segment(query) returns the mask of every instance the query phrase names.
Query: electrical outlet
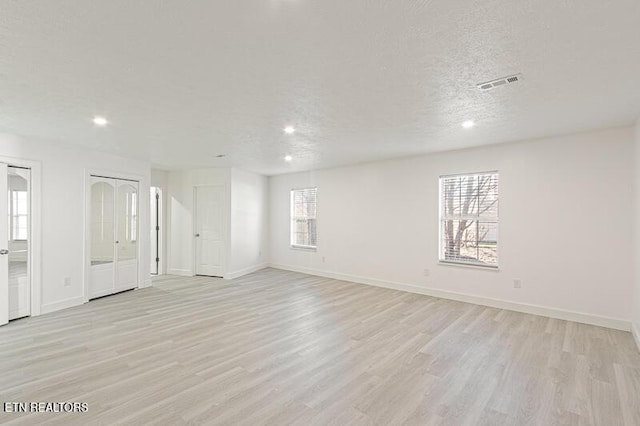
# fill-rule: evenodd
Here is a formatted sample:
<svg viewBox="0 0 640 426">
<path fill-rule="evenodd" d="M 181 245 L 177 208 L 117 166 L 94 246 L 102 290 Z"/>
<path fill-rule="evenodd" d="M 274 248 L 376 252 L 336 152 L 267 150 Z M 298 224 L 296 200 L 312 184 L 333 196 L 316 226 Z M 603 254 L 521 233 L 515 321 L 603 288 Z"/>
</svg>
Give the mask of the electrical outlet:
<svg viewBox="0 0 640 426">
<path fill-rule="evenodd" d="M 513 282 L 513 287 L 517 289 L 522 288 L 522 281 L 519 279 L 514 279 Z"/>
<path fill-rule="evenodd" d="M 71 277 L 65 277 L 64 280 L 64 286 L 67 287 L 71 286 Z"/>
<path fill-rule="evenodd" d="M 430 269 L 424 269 L 423 272 L 423 276 L 427 277 L 430 276 Z"/>
</svg>

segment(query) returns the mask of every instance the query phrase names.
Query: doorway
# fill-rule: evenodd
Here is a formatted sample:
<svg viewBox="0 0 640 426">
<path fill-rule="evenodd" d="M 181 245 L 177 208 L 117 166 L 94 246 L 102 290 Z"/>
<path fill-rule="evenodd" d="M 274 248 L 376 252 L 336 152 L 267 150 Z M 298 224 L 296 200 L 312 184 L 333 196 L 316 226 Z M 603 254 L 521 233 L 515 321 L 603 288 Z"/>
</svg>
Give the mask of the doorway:
<svg viewBox="0 0 640 426">
<path fill-rule="evenodd" d="M 138 182 L 129 180 L 98 176 L 91 176 L 90 215 L 91 221 L 90 236 L 90 258 L 89 299 L 96 298 L 132 289 L 138 287 L 138 222 L 139 200 Z"/>
<path fill-rule="evenodd" d="M 226 234 L 226 226 L 225 205 L 226 195 L 224 186 L 197 186 L 195 190 L 195 247 L 196 275 L 200 275 L 221 277 L 224 275 L 227 255 Z"/>
</svg>

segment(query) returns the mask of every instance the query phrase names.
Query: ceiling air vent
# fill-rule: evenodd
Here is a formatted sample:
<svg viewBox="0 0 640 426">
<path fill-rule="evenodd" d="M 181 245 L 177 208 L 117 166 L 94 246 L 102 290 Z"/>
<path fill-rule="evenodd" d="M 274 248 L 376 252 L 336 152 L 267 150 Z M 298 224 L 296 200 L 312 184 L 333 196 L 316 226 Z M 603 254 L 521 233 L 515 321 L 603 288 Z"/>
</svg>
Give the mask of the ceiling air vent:
<svg viewBox="0 0 640 426">
<path fill-rule="evenodd" d="M 519 74 L 509 76 L 486 82 L 477 85 L 478 88 L 484 91 L 493 89 L 502 86 L 518 82 L 523 79 L 521 74 Z"/>
</svg>

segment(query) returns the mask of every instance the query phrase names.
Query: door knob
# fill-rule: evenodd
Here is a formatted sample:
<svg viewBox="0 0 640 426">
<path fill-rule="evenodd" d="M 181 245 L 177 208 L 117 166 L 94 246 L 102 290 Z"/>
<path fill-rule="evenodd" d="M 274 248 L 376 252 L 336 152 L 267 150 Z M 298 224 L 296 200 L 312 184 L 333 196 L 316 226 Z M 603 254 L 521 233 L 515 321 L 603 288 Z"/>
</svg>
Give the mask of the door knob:
<svg viewBox="0 0 640 426">
<path fill-rule="evenodd" d="M 200 235 L 201 234 L 197 233 L 196 232 L 195 237 L 200 237 Z"/>
<path fill-rule="evenodd" d="M 117 240 L 116 239 L 115 244 L 119 244 L 119 241 Z"/>
<path fill-rule="evenodd" d="M 0 249 L 0 255 L 5 255 L 9 254 L 9 250 L 5 249 Z"/>
</svg>

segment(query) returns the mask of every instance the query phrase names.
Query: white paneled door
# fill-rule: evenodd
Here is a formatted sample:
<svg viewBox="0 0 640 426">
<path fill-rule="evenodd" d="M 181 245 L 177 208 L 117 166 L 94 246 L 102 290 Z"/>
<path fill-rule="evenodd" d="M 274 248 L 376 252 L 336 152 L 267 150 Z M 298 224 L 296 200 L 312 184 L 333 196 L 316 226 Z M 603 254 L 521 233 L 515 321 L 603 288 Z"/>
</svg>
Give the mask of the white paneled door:
<svg viewBox="0 0 640 426">
<path fill-rule="evenodd" d="M 95 298 L 138 287 L 138 212 L 139 208 L 138 187 L 138 182 L 102 177 L 91 176 L 91 238 L 89 298 Z"/>
<path fill-rule="evenodd" d="M 225 186 L 198 186 L 196 190 L 196 216 L 195 225 L 196 275 L 218 276 L 222 277 L 225 271 L 226 253 L 226 223 L 224 211 L 225 201 Z"/>
</svg>

